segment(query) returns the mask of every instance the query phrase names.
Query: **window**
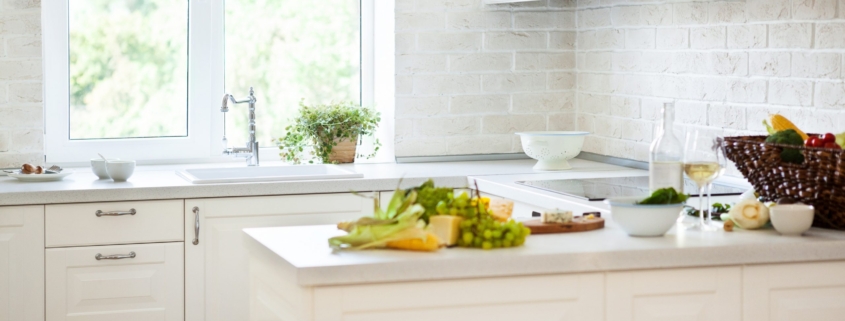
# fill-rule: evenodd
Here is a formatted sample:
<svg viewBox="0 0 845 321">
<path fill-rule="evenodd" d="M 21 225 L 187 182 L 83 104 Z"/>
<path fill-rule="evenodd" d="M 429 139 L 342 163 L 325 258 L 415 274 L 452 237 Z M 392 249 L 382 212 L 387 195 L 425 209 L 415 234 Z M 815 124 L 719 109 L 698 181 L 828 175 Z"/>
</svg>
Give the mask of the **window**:
<svg viewBox="0 0 845 321">
<path fill-rule="evenodd" d="M 258 101 L 256 112 L 257 140 L 272 160 L 278 152 L 271 142 L 284 134 L 284 128 L 295 114 L 301 99 L 310 104 L 349 100 L 369 106 L 376 105 L 383 114 L 381 139 L 386 147 L 380 151 L 382 160 L 392 158 L 392 57 L 392 1 L 362 0 L 327 0 L 318 2 L 297 0 L 68 0 L 45 2 L 43 6 L 45 67 L 45 139 L 47 162 L 71 163 L 86 161 L 98 152 L 126 159 L 184 162 L 217 158 L 227 160 L 232 157 L 221 155 L 225 115 L 219 111 L 221 97 L 227 92 L 240 99 L 254 86 Z M 246 105 L 234 105 L 226 115 L 226 134 L 230 146 L 243 147 L 248 139 Z M 375 56 L 390 56 L 390 66 L 374 64 Z M 378 29 L 375 24 L 389 24 Z M 389 35 L 380 29 L 391 30 Z"/>
</svg>

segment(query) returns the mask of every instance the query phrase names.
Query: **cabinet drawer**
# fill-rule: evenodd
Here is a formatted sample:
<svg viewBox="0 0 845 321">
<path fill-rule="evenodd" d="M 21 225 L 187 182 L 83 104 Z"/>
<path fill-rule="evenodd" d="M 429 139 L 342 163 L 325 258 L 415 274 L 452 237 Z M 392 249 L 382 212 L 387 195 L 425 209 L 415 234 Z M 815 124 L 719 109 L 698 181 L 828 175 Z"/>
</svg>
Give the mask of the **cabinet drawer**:
<svg viewBox="0 0 845 321">
<path fill-rule="evenodd" d="M 46 228 L 46 247 L 54 247 L 142 243 L 180 241 L 184 239 L 183 225 L 184 219 L 182 200 L 168 200 L 166 201 L 144 201 L 76 204 L 50 205 L 46 206 L 45 218 Z M 134 215 L 125 214 L 134 209 Z"/>
<path fill-rule="evenodd" d="M 72 320 L 77 321 L 126 320 L 159 320 L 163 321 L 184 320 L 184 274 L 183 243 L 179 242 L 166 243 L 48 249 L 46 253 L 46 321 Z M 134 254 L 132 258 L 112 259 L 95 259 L 97 255 L 109 256 L 120 255 L 128 256 Z"/>
</svg>

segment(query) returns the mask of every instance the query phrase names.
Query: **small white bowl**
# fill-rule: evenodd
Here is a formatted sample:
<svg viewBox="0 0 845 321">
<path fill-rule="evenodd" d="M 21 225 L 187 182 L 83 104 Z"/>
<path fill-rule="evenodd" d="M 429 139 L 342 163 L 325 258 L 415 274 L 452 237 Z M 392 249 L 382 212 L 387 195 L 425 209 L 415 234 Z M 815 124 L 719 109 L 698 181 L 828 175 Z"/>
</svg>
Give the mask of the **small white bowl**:
<svg viewBox="0 0 845 321">
<path fill-rule="evenodd" d="M 647 237 L 662 236 L 674 226 L 685 204 L 651 205 L 639 205 L 635 202 L 646 198 L 647 196 L 639 197 L 622 197 L 606 199 L 605 203 L 610 205 L 612 220 L 619 225 L 625 232 L 631 236 L 643 236 Z"/>
<path fill-rule="evenodd" d="M 814 217 L 814 207 L 810 205 L 806 205 L 801 203 L 796 204 L 782 205 L 777 205 L 773 206 L 769 209 L 771 222 L 774 227 L 780 234 L 788 236 L 799 236 L 811 228 Z"/>
<path fill-rule="evenodd" d="M 108 175 L 116 182 L 123 182 L 127 180 L 131 177 L 134 172 L 136 161 L 118 160 L 108 160 L 106 163 L 106 167 Z"/>
<path fill-rule="evenodd" d="M 572 168 L 567 161 L 578 155 L 581 151 L 585 138 L 590 133 L 581 131 L 537 131 L 535 132 L 519 132 L 515 134 L 521 137 L 522 148 L 527 155 L 532 158 L 538 160 L 537 164 L 533 167 L 535 170 L 548 171 L 566 170 Z"/>
<path fill-rule="evenodd" d="M 101 158 L 93 158 L 90 160 L 92 171 L 101 179 L 109 179 L 111 178 L 108 173 L 105 165 L 106 161 Z M 113 159 L 107 159 L 110 160 L 120 160 L 115 158 Z"/>
</svg>

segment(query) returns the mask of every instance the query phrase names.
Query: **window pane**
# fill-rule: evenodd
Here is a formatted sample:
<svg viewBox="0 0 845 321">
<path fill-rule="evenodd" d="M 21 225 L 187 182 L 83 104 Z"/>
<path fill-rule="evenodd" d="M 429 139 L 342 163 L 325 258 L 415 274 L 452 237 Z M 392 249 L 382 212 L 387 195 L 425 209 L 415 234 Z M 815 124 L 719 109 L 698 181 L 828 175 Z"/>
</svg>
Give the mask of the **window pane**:
<svg viewBox="0 0 845 321">
<path fill-rule="evenodd" d="M 300 100 L 304 99 L 306 104 L 327 103 L 334 101 L 352 101 L 360 103 L 360 37 L 359 0 L 333 0 L 313 1 L 291 0 L 227 0 L 225 21 L 226 31 L 226 90 L 240 99 L 246 95 L 250 86 L 254 86 L 258 102 L 256 110 L 257 128 L 257 138 L 262 147 L 270 147 L 273 139 L 284 135 L 284 129 L 296 112 Z M 227 136 L 231 146 L 243 146 L 248 139 L 247 126 L 248 118 L 246 105 L 231 106 L 227 116 Z"/>
<path fill-rule="evenodd" d="M 69 0 L 70 139 L 126 138 L 174 136 L 187 136 L 187 67 L 188 1 L 168 0 Z"/>
</svg>

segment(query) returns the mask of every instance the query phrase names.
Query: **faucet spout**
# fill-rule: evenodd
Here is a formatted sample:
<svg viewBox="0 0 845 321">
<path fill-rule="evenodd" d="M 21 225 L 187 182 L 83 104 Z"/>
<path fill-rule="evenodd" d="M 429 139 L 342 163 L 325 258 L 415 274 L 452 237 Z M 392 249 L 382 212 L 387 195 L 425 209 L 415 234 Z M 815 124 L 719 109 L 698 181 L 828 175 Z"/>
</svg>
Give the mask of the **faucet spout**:
<svg viewBox="0 0 845 321">
<path fill-rule="evenodd" d="M 237 104 L 248 103 L 249 107 L 249 125 L 248 129 L 249 137 L 249 141 L 246 148 L 230 148 L 226 147 L 227 140 L 225 136 L 225 117 L 224 120 L 224 135 L 223 139 L 224 143 L 224 149 L 223 153 L 227 155 L 233 155 L 236 157 L 245 157 L 248 166 L 259 166 L 259 145 L 256 138 L 255 121 L 255 107 L 257 100 L 254 95 L 254 91 L 253 87 L 250 87 L 249 96 L 242 100 L 236 100 L 232 94 L 224 94 L 221 105 L 220 111 L 224 113 L 229 112 L 228 103 Z"/>
</svg>

